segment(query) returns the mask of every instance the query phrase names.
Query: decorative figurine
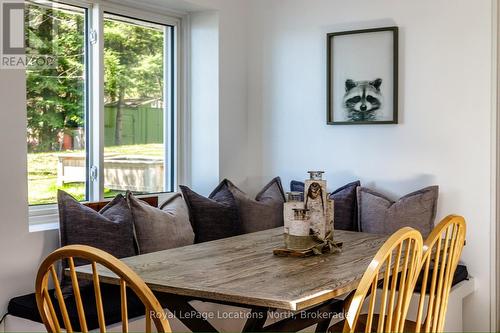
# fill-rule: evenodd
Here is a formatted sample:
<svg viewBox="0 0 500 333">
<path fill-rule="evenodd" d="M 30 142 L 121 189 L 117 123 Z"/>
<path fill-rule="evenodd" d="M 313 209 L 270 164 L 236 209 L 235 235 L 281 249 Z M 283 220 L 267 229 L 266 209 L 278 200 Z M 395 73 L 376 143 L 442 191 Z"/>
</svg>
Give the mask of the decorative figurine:
<svg viewBox="0 0 500 333">
<path fill-rule="evenodd" d="M 322 180 L 323 171 L 309 171 L 310 179 L 305 181 L 305 208 L 310 210 L 309 216 L 311 223 L 311 228 L 313 232 L 318 238 L 323 239 L 329 234 L 333 237 L 333 201 L 328 197 L 326 180 Z"/>
<path fill-rule="evenodd" d="M 329 199 L 326 187 L 326 181 L 322 179 L 323 171 L 309 171 L 310 177 L 305 183 L 304 194 L 300 192 L 289 192 L 287 201 L 284 205 L 284 227 L 285 245 L 288 250 L 297 251 L 313 251 L 315 254 L 320 253 L 327 248 L 332 248 L 333 240 L 333 222 L 334 205 L 333 200 Z"/>
</svg>

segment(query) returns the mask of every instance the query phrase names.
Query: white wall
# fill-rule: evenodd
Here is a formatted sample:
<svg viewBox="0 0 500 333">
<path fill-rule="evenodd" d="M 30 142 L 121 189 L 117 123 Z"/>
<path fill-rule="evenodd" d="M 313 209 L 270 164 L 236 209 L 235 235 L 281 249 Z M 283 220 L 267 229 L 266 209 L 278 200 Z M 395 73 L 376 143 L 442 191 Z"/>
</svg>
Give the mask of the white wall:
<svg viewBox="0 0 500 333">
<path fill-rule="evenodd" d="M 208 195 L 222 178 L 230 178 L 237 184 L 245 186 L 248 182 L 246 169 L 248 156 L 247 149 L 247 42 L 247 3 L 243 0 L 234 1 L 220 0 L 192 0 L 196 4 L 205 6 L 205 11 L 191 13 L 192 38 L 191 59 L 191 102 L 191 127 L 192 148 L 190 166 L 191 182 L 194 189 L 202 194 Z"/>
<path fill-rule="evenodd" d="M 194 190 L 201 194 L 208 195 L 219 180 L 219 61 L 219 22 L 218 13 L 214 11 L 204 11 L 195 13 L 190 16 L 190 61 L 191 65 L 190 72 L 191 79 L 190 84 L 190 121 L 191 126 L 189 131 L 191 147 L 190 157 L 188 161 L 190 177 L 190 184 Z"/>
<path fill-rule="evenodd" d="M 43 257 L 56 243 L 57 233 L 53 232 L 37 233 L 29 233 L 27 219 L 26 146 L 25 79 L 23 71 L 13 70 L 0 70 L 0 98 L 2 102 L 0 108 L 0 154 L 2 157 L 0 179 L 3 189 L 0 194 L 0 253 L 0 313 L 4 314 L 8 298 L 33 290 L 36 271 Z"/>
<path fill-rule="evenodd" d="M 247 122 L 247 56 L 248 52 L 247 31 L 250 27 L 247 16 L 248 4 L 252 1 L 244 0 L 220 0 L 221 9 L 219 37 L 220 42 L 219 55 L 220 104 L 219 115 L 219 144 L 220 178 L 229 178 L 239 185 L 247 186 L 247 175 L 246 171 L 248 154 L 246 148 L 248 127 Z"/>
<path fill-rule="evenodd" d="M 272 0 L 251 0 L 248 66 L 249 80 L 249 162 L 253 163 L 249 170 L 261 170 L 260 184 L 277 175 L 281 176 L 286 186 L 291 179 L 305 179 L 307 169 L 325 170 L 331 190 L 357 178 L 365 185 L 383 192 L 395 198 L 428 185 L 440 185 L 439 219 L 450 213 L 463 214 L 468 222 L 467 244 L 463 257 L 472 275 L 477 278 L 477 292 L 466 300 L 464 312 L 465 331 L 489 331 L 490 283 L 490 134 L 492 6 L 490 0 Z M 400 125 L 328 126 L 325 119 L 326 109 L 326 33 L 337 31 L 395 25 L 400 27 Z M 254 171 L 252 176 L 259 180 L 259 171 Z"/>
</svg>

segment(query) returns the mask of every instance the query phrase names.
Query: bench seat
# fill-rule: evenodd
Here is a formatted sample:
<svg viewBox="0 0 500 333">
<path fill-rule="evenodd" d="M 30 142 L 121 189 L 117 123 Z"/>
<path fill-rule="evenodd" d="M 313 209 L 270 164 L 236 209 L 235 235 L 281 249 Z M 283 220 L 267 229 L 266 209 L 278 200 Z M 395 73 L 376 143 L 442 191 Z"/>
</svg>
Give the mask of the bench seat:
<svg viewBox="0 0 500 333">
<path fill-rule="evenodd" d="M 108 325 L 121 322 L 121 306 L 120 291 L 118 286 L 101 284 L 101 290 L 106 323 Z M 33 293 L 11 299 L 8 306 L 8 314 L 14 316 L 37 322 L 42 322 L 37 306 L 35 294 Z M 86 315 L 87 325 L 89 330 L 93 330 L 99 327 L 97 316 L 97 311 L 93 285 L 89 285 L 81 288 L 81 293 L 84 310 Z M 129 291 L 127 293 L 128 312 L 129 318 L 133 318 L 145 315 L 145 309 L 143 305 L 133 292 Z M 72 326 L 75 331 L 81 331 L 74 297 L 68 296 L 65 300 L 66 305 Z M 59 306 L 57 300 L 55 299 L 53 290 L 51 290 L 51 296 L 56 312 L 60 315 Z M 61 327 L 65 327 L 61 316 L 59 317 Z"/>
<path fill-rule="evenodd" d="M 468 279 L 468 274 L 467 267 L 464 265 L 458 265 L 454 274 L 452 283 L 452 287 L 463 281 Z M 423 279 L 423 275 L 421 274 L 418 279 L 414 289 L 414 292 L 419 293 L 421 292 Z M 427 284 L 427 288 L 426 293 L 430 293 L 430 289 L 431 287 L 430 282 L 430 278 Z M 432 276 L 433 270 L 434 269 L 430 269 L 429 272 L 429 276 Z"/>
<path fill-rule="evenodd" d="M 14 298 L 9 302 L 8 311 L 9 315 L 6 320 L 6 329 L 18 331 L 39 331 L 43 326 L 37 307 L 35 293 Z M 447 324 L 455 322 L 460 318 L 460 323 L 453 327 L 449 327 L 451 331 L 460 331 L 462 327 L 461 323 L 462 299 L 471 293 L 473 289 L 473 280 L 467 281 L 468 276 L 466 267 L 459 265 L 455 273 L 448 312 Z M 118 286 L 101 284 L 106 323 L 110 332 L 113 326 L 118 333 L 121 328 L 120 295 Z M 97 316 L 93 287 L 91 285 L 81 289 L 89 331 L 98 329 Z M 130 324 L 135 321 L 139 330 L 143 327 L 144 307 L 132 292 L 127 295 Z M 231 320 L 223 319 L 210 320 L 215 327 L 224 331 L 241 331 L 245 321 L 235 319 Z M 194 301 L 191 304 L 200 311 L 216 312 L 231 311 L 238 311 L 239 308 L 216 304 Z M 74 330 L 79 330 L 79 324 L 73 297 L 69 297 L 66 302 Z M 188 331 L 188 329 L 176 319 L 170 320 L 173 331 Z M 413 302 L 419 302 L 416 298 L 422 287 L 417 284 Z M 52 299 L 58 313 L 57 301 Z M 413 315 L 414 309 L 410 309 L 409 317 Z"/>
</svg>

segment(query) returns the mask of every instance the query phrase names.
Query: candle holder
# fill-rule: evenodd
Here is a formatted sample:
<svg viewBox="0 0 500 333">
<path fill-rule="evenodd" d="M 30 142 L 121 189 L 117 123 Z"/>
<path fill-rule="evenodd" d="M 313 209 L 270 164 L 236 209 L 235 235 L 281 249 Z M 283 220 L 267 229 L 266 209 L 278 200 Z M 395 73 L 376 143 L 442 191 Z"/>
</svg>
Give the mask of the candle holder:
<svg viewBox="0 0 500 333">
<path fill-rule="evenodd" d="M 294 220 L 299 221 L 305 221 L 308 219 L 308 215 L 309 209 L 303 208 L 295 208 L 293 209 L 294 215 Z"/>
<path fill-rule="evenodd" d="M 302 192 L 294 191 L 290 191 L 292 192 L 287 192 L 287 202 L 302 202 L 303 200 L 303 194 Z"/>
<path fill-rule="evenodd" d="M 308 218 L 308 209 L 301 208 L 293 209 L 294 219 L 290 222 L 289 229 L 289 234 L 293 236 L 306 237 L 310 235 L 310 222 Z"/>
</svg>

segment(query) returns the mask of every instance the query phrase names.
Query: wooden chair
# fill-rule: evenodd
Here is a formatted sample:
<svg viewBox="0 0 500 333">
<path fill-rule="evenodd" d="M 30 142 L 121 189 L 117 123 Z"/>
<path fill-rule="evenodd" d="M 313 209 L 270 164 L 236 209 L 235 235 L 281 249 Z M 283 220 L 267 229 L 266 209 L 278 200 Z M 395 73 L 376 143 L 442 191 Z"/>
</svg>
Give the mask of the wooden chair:
<svg viewBox="0 0 500 333">
<path fill-rule="evenodd" d="M 404 327 L 407 312 L 415 283 L 418 276 L 418 272 L 422 255 L 423 242 L 421 234 L 412 228 L 406 227 L 399 230 L 390 237 L 379 250 L 371 262 L 363 276 L 356 290 L 350 298 L 346 305 L 347 310 L 345 320 L 331 327 L 328 331 L 333 332 L 340 331 L 343 324 L 343 332 L 402 332 Z M 368 314 L 360 315 L 364 300 L 370 296 Z M 377 288 L 381 279 L 383 279 L 380 304 L 376 306 Z M 379 314 L 374 314 L 377 307 Z"/>
<path fill-rule="evenodd" d="M 103 307 L 99 277 L 97 268 L 99 263 L 120 277 L 121 312 L 122 320 L 122 331 L 128 333 L 127 287 L 133 291 L 144 305 L 146 310 L 146 323 L 145 332 L 151 332 L 153 321 L 158 332 L 171 332 L 169 323 L 160 304 L 150 289 L 138 275 L 122 262 L 113 256 L 101 250 L 92 247 L 80 245 L 70 245 L 59 249 L 50 254 L 41 264 L 36 279 L 36 299 L 39 312 L 48 332 L 61 332 L 61 326 L 58 318 L 62 317 L 66 332 L 74 332 L 60 285 L 55 266 L 62 260 L 68 260 L 69 270 L 81 331 L 88 332 L 87 323 L 75 267 L 74 259 L 82 259 L 90 263 L 93 271 L 93 282 L 100 332 L 106 332 L 106 324 Z M 51 277 L 55 288 L 55 297 L 62 316 L 58 317 L 49 292 L 49 281 Z"/>
<path fill-rule="evenodd" d="M 442 220 L 434 229 L 425 242 L 423 249 L 424 251 L 420 269 L 422 278 L 422 286 L 419 301 L 416 320 L 414 327 L 411 331 L 418 332 L 442 332 L 444 328 L 447 306 L 454 275 L 465 243 L 466 225 L 464 217 L 451 215 Z M 428 295 L 428 302 L 424 309 L 426 295 Z"/>
</svg>

